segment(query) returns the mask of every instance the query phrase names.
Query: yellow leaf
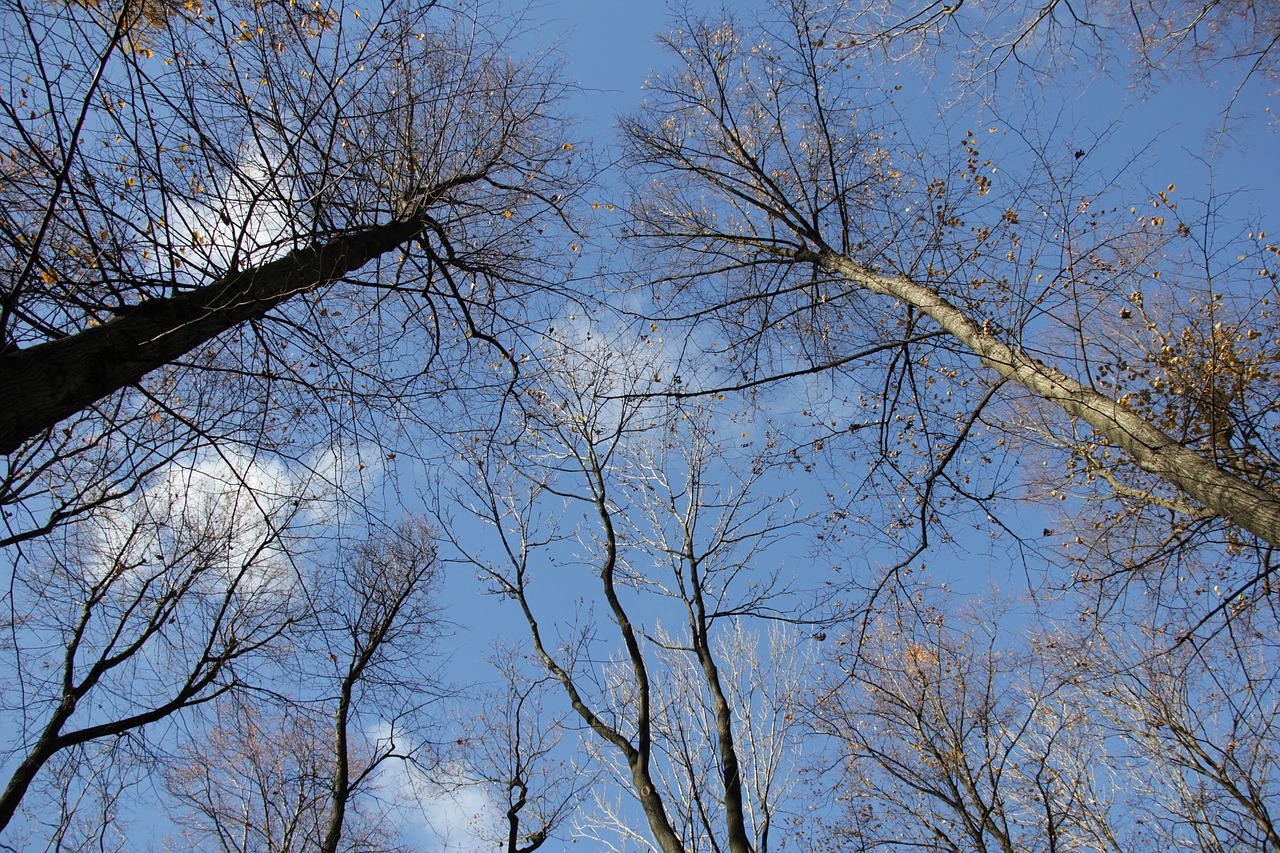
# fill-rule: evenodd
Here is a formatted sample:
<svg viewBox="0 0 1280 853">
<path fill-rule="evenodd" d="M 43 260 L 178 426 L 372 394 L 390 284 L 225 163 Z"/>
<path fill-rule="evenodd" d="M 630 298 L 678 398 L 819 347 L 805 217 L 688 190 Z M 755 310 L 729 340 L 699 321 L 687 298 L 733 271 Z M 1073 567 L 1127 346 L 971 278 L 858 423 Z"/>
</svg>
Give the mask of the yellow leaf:
<svg viewBox="0 0 1280 853">
<path fill-rule="evenodd" d="M 562 150 L 568 151 L 574 148 L 573 144 L 567 142 L 562 145 Z"/>
<path fill-rule="evenodd" d="M 510 210 L 508 210 L 504 212 L 503 216 L 507 219 L 511 219 L 514 213 Z"/>
<path fill-rule="evenodd" d="M 41 274 L 42 281 L 47 285 L 52 285 L 57 283 L 58 277 L 57 273 L 51 269 L 46 269 Z"/>
</svg>

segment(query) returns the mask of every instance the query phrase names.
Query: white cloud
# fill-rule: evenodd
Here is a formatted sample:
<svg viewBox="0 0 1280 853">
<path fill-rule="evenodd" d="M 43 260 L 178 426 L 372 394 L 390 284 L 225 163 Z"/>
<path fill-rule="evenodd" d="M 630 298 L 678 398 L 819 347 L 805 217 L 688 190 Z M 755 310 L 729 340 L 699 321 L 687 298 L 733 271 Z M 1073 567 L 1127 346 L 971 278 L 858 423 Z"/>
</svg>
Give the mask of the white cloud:
<svg viewBox="0 0 1280 853">
<path fill-rule="evenodd" d="M 218 179 L 216 185 L 195 185 L 188 199 L 175 198 L 169 219 L 178 233 L 179 253 L 198 268 L 207 266 L 219 271 L 265 262 L 281 255 L 292 248 L 291 236 L 302 212 L 293 200 L 293 182 L 283 175 L 278 165 L 284 158 L 264 150 L 244 157 Z"/>
<path fill-rule="evenodd" d="M 467 777 L 459 767 L 447 765 L 430 775 L 405 760 L 387 761 L 379 771 L 375 784 L 379 797 L 392 811 L 406 841 L 442 853 L 487 853 L 495 848 L 494 840 L 501 816 L 499 808 L 483 788 Z"/>
<path fill-rule="evenodd" d="M 171 463 L 138 492 L 105 508 L 98 520 L 86 570 L 98 582 L 115 573 L 119 582 L 127 584 L 131 576 L 148 577 L 150 572 L 136 570 L 146 566 L 166 566 L 172 571 L 201 572 L 204 584 L 222 589 L 235 588 L 243 595 L 278 597 L 290 595 L 298 580 L 288 553 L 295 537 L 292 528 L 304 525 L 308 509 L 318 499 L 274 457 L 250 456 L 239 450 L 226 448 L 202 452 L 192 460 Z"/>
</svg>

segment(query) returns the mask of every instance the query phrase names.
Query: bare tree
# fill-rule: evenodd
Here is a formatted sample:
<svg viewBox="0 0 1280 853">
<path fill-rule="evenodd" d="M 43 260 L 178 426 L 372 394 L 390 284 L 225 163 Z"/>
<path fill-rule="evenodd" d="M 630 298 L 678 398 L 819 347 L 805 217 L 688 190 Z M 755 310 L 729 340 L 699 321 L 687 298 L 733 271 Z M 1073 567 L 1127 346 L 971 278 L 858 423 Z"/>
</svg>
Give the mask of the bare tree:
<svg viewBox="0 0 1280 853">
<path fill-rule="evenodd" d="M 1183 436 L 1139 402 L 1151 377 L 1105 394 L 1106 379 L 1134 356 L 1095 339 L 1091 319 L 1106 311 L 1131 317 L 1145 278 L 1180 262 L 1174 246 L 1184 230 L 1161 214 L 1171 203 L 1167 192 L 1152 200 L 1157 214 L 1108 230 L 1090 194 L 1076 191 L 1070 151 L 1060 160 L 1037 154 L 1024 181 L 1003 177 L 1005 192 L 993 192 L 993 162 L 972 130 L 942 150 L 897 141 L 891 85 L 886 93 L 840 38 L 841 4 L 817 6 L 799 1 L 776 4 L 777 21 L 753 28 L 730 21 L 685 20 L 668 42 L 678 68 L 654 80 L 651 103 L 624 127 L 641 184 L 632 234 L 642 244 L 668 251 L 664 287 L 679 295 L 675 317 L 713 317 L 750 380 L 872 364 L 881 368 L 880 417 L 915 425 L 906 450 L 920 459 L 909 477 L 919 484 L 922 527 L 947 485 L 954 496 L 982 496 L 953 471 L 966 458 L 981 457 L 984 424 L 1001 420 L 1001 405 L 1016 392 L 1047 410 L 1086 425 L 1106 451 L 1177 490 L 1171 506 L 1220 518 L 1272 545 L 1280 541 L 1280 499 L 1272 479 L 1234 464 L 1198 439 Z M 1269 274 L 1257 288 L 1245 281 L 1214 280 L 1211 300 L 1233 291 L 1246 303 L 1275 285 Z M 1268 313 L 1261 328 L 1240 330 L 1250 340 L 1273 340 Z M 1199 395 L 1194 385 L 1179 385 L 1180 397 Z M 1224 275 L 1237 280 L 1243 269 L 1228 266 Z"/>
<path fill-rule="evenodd" d="M 1233 601 L 1231 617 L 1204 631 L 1203 607 L 1179 609 L 1153 596 L 1082 623 L 1083 630 L 1031 629 L 997 597 L 985 602 L 921 584 L 902 597 L 881 596 L 879 612 L 869 626 L 856 625 L 829 648 L 827 676 L 815 689 L 811 723 L 836 745 L 828 785 L 838 808 L 823 813 L 833 849 L 879 849 L 888 844 L 914 850 L 1169 850 L 1210 851 L 1274 848 L 1278 746 L 1275 659 L 1275 611 L 1269 602 Z M 1225 600 L 1227 590 L 1215 587 L 1208 594 Z"/>
<path fill-rule="evenodd" d="M 21 818 L 12 822 L 1 845 L 6 850 L 83 851 L 121 851 L 130 849 L 130 801 L 145 788 L 141 775 L 152 763 L 154 752 L 148 738 L 134 731 L 123 736 L 88 742 L 58 753 L 42 768 L 40 781 L 31 788 L 20 809 Z"/>
<path fill-rule="evenodd" d="M 574 729 L 571 712 L 557 711 L 547 699 L 555 686 L 552 677 L 544 672 L 533 676 L 524 671 L 529 665 L 542 669 L 540 661 L 532 661 L 516 647 L 500 647 L 489 662 L 500 674 L 499 686 L 472 700 L 462 711 L 459 767 L 463 777 L 458 784 L 481 786 L 502 811 L 503 825 L 497 829 L 492 841 L 507 853 L 531 853 L 558 836 L 578 809 L 585 792 L 600 780 L 599 773 L 572 760 L 573 743 L 565 739 Z M 475 827 L 480 834 L 487 828 Z"/>
<path fill-rule="evenodd" d="M 307 599 L 310 609 L 288 633 L 295 652 L 274 675 L 262 673 L 250 692 L 232 693 L 217 705 L 218 717 L 206 731 L 179 748 L 179 758 L 165 768 L 165 787 L 187 817 L 178 821 L 188 841 L 207 841 L 222 850 L 397 850 L 393 826 L 382 820 L 376 792 L 379 773 L 388 762 L 425 760 L 421 711 L 438 697 L 441 687 L 433 683 L 433 640 L 439 633 L 439 614 L 433 603 L 436 567 L 433 531 L 410 519 L 339 551 L 337 563 L 316 571 Z"/>
<path fill-rule="evenodd" d="M 424 708 L 438 699 L 443 689 L 434 679 L 432 640 L 440 634 L 439 613 L 433 601 L 437 565 L 433 530 L 411 518 L 340 551 L 336 563 L 316 572 L 309 598 L 312 613 L 288 635 L 301 649 L 274 678 L 262 677 L 252 695 L 233 694 L 218 705 L 220 719 L 203 736 L 183 746 L 182 757 L 166 773 L 166 788 L 192 819 L 182 824 L 191 840 L 206 839 L 222 850 L 396 850 L 394 825 L 383 822 L 375 792 L 379 773 L 389 762 L 425 760 Z"/>
<path fill-rule="evenodd" d="M 207 838 L 223 850 L 397 850 L 393 825 L 382 820 L 376 792 L 380 771 L 391 762 L 426 762 L 423 711 L 443 690 L 434 681 L 433 639 L 439 635 L 439 614 L 433 602 L 436 571 L 434 532 L 420 521 L 405 520 L 339 552 L 337 564 L 315 572 L 309 619 L 290 634 L 300 653 L 278 677 L 257 685 L 255 700 L 236 697 L 223 705 L 230 718 L 184 748 L 187 756 L 168 773 L 168 789 L 194 819 L 183 829 L 193 839 Z"/>
<path fill-rule="evenodd" d="M 331 754 L 324 746 L 329 733 L 324 719 L 301 711 L 280 713 L 267 704 L 230 701 L 221 705 L 220 712 L 226 717 L 183 748 L 165 770 L 165 785 L 177 808 L 184 841 L 196 849 L 207 847 L 228 851 L 282 851 L 314 849 L 320 846 L 327 819 Z M 347 828 L 354 837 L 361 833 Z"/>
<path fill-rule="evenodd" d="M 336 853 L 342 836 L 347 808 L 357 791 L 367 788 L 384 763 L 392 760 L 411 761 L 421 758 L 421 710 L 439 697 L 443 688 L 436 681 L 429 654 L 431 640 L 440 634 L 439 613 L 431 597 L 437 570 L 434 533 L 424 522 L 406 521 L 355 548 L 334 571 L 326 572 L 318 579 L 321 625 L 334 669 L 335 695 L 327 697 L 324 709 L 333 720 L 332 767 L 329 776 L 328 817 L 320 849 L 326 853 Z M 361 743 L 359 762 L 353 761 L 353 740 L 367 741 L 374 721 L 387 727 L 387 734 L 371 743 Z"/>
<path fill-rule="evenodd" d="M 229 467 L 210 462 L 197 469 L 173 469 L 159 485 L 100 516 L 64 528 L 35 571 L 14 574 L 11 606 L 18 617 L 9 625 L 4 704 L 13 728 L 6 754 L 8 779 L 0 799 L 0 830 L 8 827 L 44 767 L 55 757 L 105 739 L 139 736 L 162 721 L 195 710 L 245 686 L 253 671 L 284 649 L 283 637 L 309 611 L 291 556 L 299 553 L 291 526 L 302 524 L 305 492 L 283 495 L 278 489 L 298 488 L 298 483 L 247 483 L 228 476 Z"/>
<path fill-rule="evenodd" d="M 999 604 L 972 601 L 965 607 L 939 590 L 924 590 L 916 597 L 890 603 L 860 641 L 855 635 L 837 643 L 828 684 L 817 690 L 812 724 L 836 743 L 842 772 L 834 778 L 841 808 L 829 819 L 836 849 L 875 850 L 889 844 L 915 850 L 1012 851 L 1127 850 L 1132 826 L 1112 811 L 1122 807 L 1118 769 L 1107 749 L 1101 718 L 1076 681 L 1081 648 L 1064 636 L 1003 636 L 1009 616 Z"/>
<path fill-rule="evenodd" d="M 1133 810 L 1147 826 L 1151 844 L 1173 850 L 1219 851 L 1237 849 L 1280 850 L 1280 787 L 1280 703 L 1277 699 L 1274 607 L 1234 602 L 1232 618 L 1224 627 L 1207 635 L 1169 621 L 1167 611 L 1155 609 L 1128 631 L 1118 625 L 1092 644 L 1088 664 L 1095 675 L 1089 684 L 1090 700 L 1107 724 L 1106 729 L 1129 746 L 1139 771 L 1128 776 Z M 1220 589 L 1209 592 L 1217 599 L 1224 591 Z"/>
<path fill-rule="evenodd" d="M 802 727 L 805 719 L 804 698 L 814 671 L 808 632 L 785 622 L 773 622 L 767 630 L 758 630 L 739 621 L 718 634 L 707 654 L 715 663 L 723 704 L 701 700 L 707 678 L 702 662 L 692 659 L 682 641 L 659 627 L 654 638 L 660 649 L 656 657 L 663 666 L 666 697 L 657 710 L 655 727 L 662 735 L 664 753 L 671 767 L 660 772 L 664 786 L 673 793 L 670 806 L 682 826 L 703 826 L 703 836 L 714 844 L 715 834 L 709 823 L 717 805 L 710 779 L 723 778 L 723 759 L 703 745 L 721 742 L 725 716 L 731 721 L 734 748 L 741 757 L 738 769 L 745 825 L 752 827 L 751 849 L 762 851 L 788 843 L 788 828 L 783 820 L 798 794 L 797 774 Z M 611 830 L 622 836 L 627 823 L 601 792 L 597 790 L 594 834 L 603 840 Z M 688 846 L 695 850 L 701 842 L 691 837 Z"/>
<path fill-rule="evenodd" d="M 55 783 L 49 763 L 87 755 L 103 736 L 138 738 L 140 754 L 155 756 L 153 737 L 170 748 L 174 714 L 198 731 L 199 716 L 249 689 L 270 695 L 260 728 L 332 714 L 325 797 L 327 830 L 314 844 L 335 850 L 348 806 L 390 757 L 416 757 L 411 725 L 434 686 L 420 649 L 436 620 L 422 595 L 434 568 L 421 535 L 362 554 L 378 571 L 331 565 L 316 585 L 306 566 L 323 543 L 315 494 L 362 509 L 371 478 L 395 451 L 387 420 L 432 418 L 431 401 L 471 372 L 470 358 L 511 358 L 500 340 L 558 296 L 543 277 L 574 254 L 569 242 L 550 248 L 576 186 L 573 145 L 555 111 L 563 90 L 553 58 L 512 48 L 523 21 L 487 22 L 476 5 L 436 8 L 433 2 L 300 7 L 288 2 L 40 4 L 6 3 L 2 21 L 0 279 L 0 383 L 10 404 L 1 416 L 0 541 L 12 565 L 5 707 L 15 722 L 0 824 L 8 824 L 36 786 Z M 299 696 L 281 686 L 286 658 L 320 638 L 332 658 L 295 660 L 296 670 L 333 693 Z M 193 482 L 211 474 L 222 487 L 192 496 Z M 388 738 L 369 745 L 374 717 L 391 727 Z"/>
<path fill-rule="evenodd" d="M 949 65 L 964 83 L 989 96 L 1002 75 L 1029 82 L 1092 67 L 1097 74 L 1126 67 L 1140 82 L 1197 75 L 1235 81 L 1232 106 L 1251 83 L 1273 87 L 1279 72 L 1276 10 L 1267 4 L 1248 0 L 1144 0 L 1127 4 L 1113 0 L 1047 0 L 1033 3 L 1023 0 L 978 4 L 942 0 L 888 1 L 845 6 L 837 34 L 841 45 L 870 47 L 897 61 L 914 60 L 931 72 L 941 65 Z"/>
<path fill-rule="evenodd" d="M 757 572 L 773 545 L 796 523 L 780 500 L 755 493 L 769 468 L 767 446 L 740 480 L 725 463 L 708 413 L 630 397 L 654 371 L 641 353 L 644 345 L 600 344 L 592 332 L 577 347 L 548 342 L 543 379 L 527 390 L 520 420 L 500 440 L 476 441 L 470 452 L 476 483 L 471 505 L 499 536 L 496 557 L 470 552 L 496 591 L 514 600 L 526 619 L 535 652 L 589 732 L 596 754 L 613 768 L 644 814 L 644 830 L 615 811 L 619 823 L 604 831 L 599 815 L 587 830 L 602 844 L 636 842 L 671 853 L 711 846 L 743 851 L 768 849 L 772 813 L 784 793 L 781 779 L 789 729 L 765 708 L 776 697 L 744 695 L 733 683 L 747 674 L 726 655 L 762 641 L 733 635 L 735 624 L 754 619 L 797 619 L 785 572 Z M 561 573 L 581 571 L 598 586 L 590 605 L 581 602 L 578 625 L 566 630 L 538 594 L 540 565 L 552 559 Z M 588 612 L 598 605 L 616 635 L 607 644 Z M 660 605 L 666 616 L 649 615 Z"/>
<path fill-rule="evenodd" d="M 4 282 L 0 287 L 0 387 L 11 404 L 0 417 L 0 449 L 7 457 L 0 502 L 11 507 L 4 543 L 21 542 L 137 486 L 168 460 L 212 444 L 246 446 L 303 460 L 316 447 L 377 442 L 377 412 L 395 417 L 457 380 L 469 343 L 494 342 L 539 299 L 545 271 L 573 253 L 539 245 L 575 188 L 571 146 L 553 112 L 562 88 L 547 57 L 514 58 L 505 30 L 487 25 L 474 10 L 411 3 L 301 8 L 289 3 L 31 4 L 16 0 L 5 7 L 3 56 L 6 72 L 0 121 L 4 150 Z"/>
<path fill-rule="evenodd" d="M 301 534 L 315 532 L 315 501 L 301 483 L 264 474 L 246 483 L 233 465 L 207 462 L 197 469 L 172 469 L 163 481 L 103 515 L 62 528 L 66 541 L 51 542 L 38 574 L 17 573 L 13 607 L 25 615 L 9 627 L 7 709 L 17 734 L 7 750 L 9 779 L 0 800 L 4 828 L 42 842 L 38 825 L 61 813 L 48 838 L 97 828 L 100 835 L 114 822 L 113 779 L 130 780 L 134 764 L 153 769 L 175 742 L 162 724 L 181 718 L 185 729 L 198 731 L 212 709 L 232 717 L 189 752 L 182 769 L 170 776 L 172 790 L 211 822 L 203 827 L 222 844 L 297 846 L 337 850 L 349 804 L 390 759 L 413 760 L 421 748 L 422 709 L 439 696 L 428 645 L 438 631 L 438 616 L 430 597 L 435 566 L 430 529 L 407 522 L 340 554 L 337 564 L 308 573 Z M 234 815 L 224 813 L 231 793 L 216 763 L 255 755 L 263 764 L 244 771 L 260 788 L 235 787 L 243 799 Z M 292 736 L 290 762 L 267 761 L 271 743 Z M 73 812 L 75 799 L 104 804 L 100 823 Z M 296 797 L 272 801 L 269 786 L 292 787 Z M 45 790 L 64 791 L 58 811 L 49 810 Z M 21 806 L 26 816 L 10 827 Z"/>
</svg>

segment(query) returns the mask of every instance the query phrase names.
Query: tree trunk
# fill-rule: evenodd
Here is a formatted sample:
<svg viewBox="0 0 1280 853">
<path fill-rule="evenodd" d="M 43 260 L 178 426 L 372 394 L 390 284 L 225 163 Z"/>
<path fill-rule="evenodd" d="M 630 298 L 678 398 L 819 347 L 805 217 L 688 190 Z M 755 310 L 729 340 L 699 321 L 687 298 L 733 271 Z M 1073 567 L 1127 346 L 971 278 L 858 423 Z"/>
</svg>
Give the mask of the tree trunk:
<svg viewBox="0 0 1280 853">
<path fill-rule="evenodd" d="M 325 835 L 321 847 L 321 853 L 336 853 L 342 836 L 346 805 L 350 797 L 348 730 L 348 720 L 354 681 L 350 676 L 343 683 L 335 716 L 334 729 L 334 764 L 330 788 L 330 808 Z"/>
<path fill-rule="evenodd" d="M 416 219 L 376 225 L 317 247 L 296 250 L 277 260 L 227 275 L 212 283 L 172 297 L 147 300 L 117 319 L 57 340 L 0 355 L 0 437 L 0 453 L 11 454 L 26 441 L 55 426 L 59 421 L 138 381 L 150 371 L 171 362 L 204 343 L 302 293 L 334 281 L 412 239 L 421 229 L 422 221 Z"/>
<path fill-rule="evenodd" d="M 884 276 L 868 271 L 844 255 L 825 249 L 817 252 L 804 250 L 789 253 L 796 260 L 813 264 L 867 290 L 901 300 L 925 314 L 980 358 L 984 365 L 1072 415 L 1082 419 L 1109 440 L 1129 453 L 1139 467 L 1174 485 L 1218 515 L 1274 545 L 1280 545 L 1280 497 L 1220 468 L 1210 460 L 1175 440 L 1123 405 L 1024 353 L 1009 347 L 937 292 L 901 276 Z"/>
<path fill-rule="evenodd" d="M 59 738 L 61 728 L 75 710 L 77 703 L 75 696 L 66 693 L 43 730 L 39 739 L 15 770 L 0 797 L 0 832 L 7 828 L 38 772 L 44 765 L 60 749 Z"/>
</svg>

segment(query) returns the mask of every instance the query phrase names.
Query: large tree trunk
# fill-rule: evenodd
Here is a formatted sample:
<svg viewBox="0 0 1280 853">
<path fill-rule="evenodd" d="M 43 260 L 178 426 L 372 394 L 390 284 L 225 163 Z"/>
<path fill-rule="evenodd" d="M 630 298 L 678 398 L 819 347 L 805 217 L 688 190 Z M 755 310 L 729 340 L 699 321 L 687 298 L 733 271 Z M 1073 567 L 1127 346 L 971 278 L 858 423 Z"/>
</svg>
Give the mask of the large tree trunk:
<svg viewBox="0 0 1280 853">
<path fill-rule="evenodd" d="M 294 297 L 334 281 L 412 239 L 421 230 L 422 222 L 413 219 L 376 225 L 317 247 L 296 250 L 280 259 L 227 275 L 212 283 L 171 297 L 148 300 L 117 319 L 61 339 L 0 355 L 0 453 L 8 454 L 65 418 L 120 389 L 139 382 L 148 372 L 171 362 L 204 343 Z"/>
<path fill-rule="evenodd" d="M 940 327 L 979 357 L 984 365 L 1072 415 L 1080 418 L 1117 446 L 1128 452 L 1140 468 L 1169 482 L 1218 515 L 1274 545 L 1280 545 L 1280 497 L 1217 466 L 1211 460 L 1173 439 L 1119 402 L 1097 392 L 1023 352 L 1011 348 L 936 291 L 901 276 L 884 276 L 869 271 L 839 253 L 825 250 L 789 252 L 796 260 L 813 264 L 867 290 L 900 300 L 932 318 Z"/>
</svg>

